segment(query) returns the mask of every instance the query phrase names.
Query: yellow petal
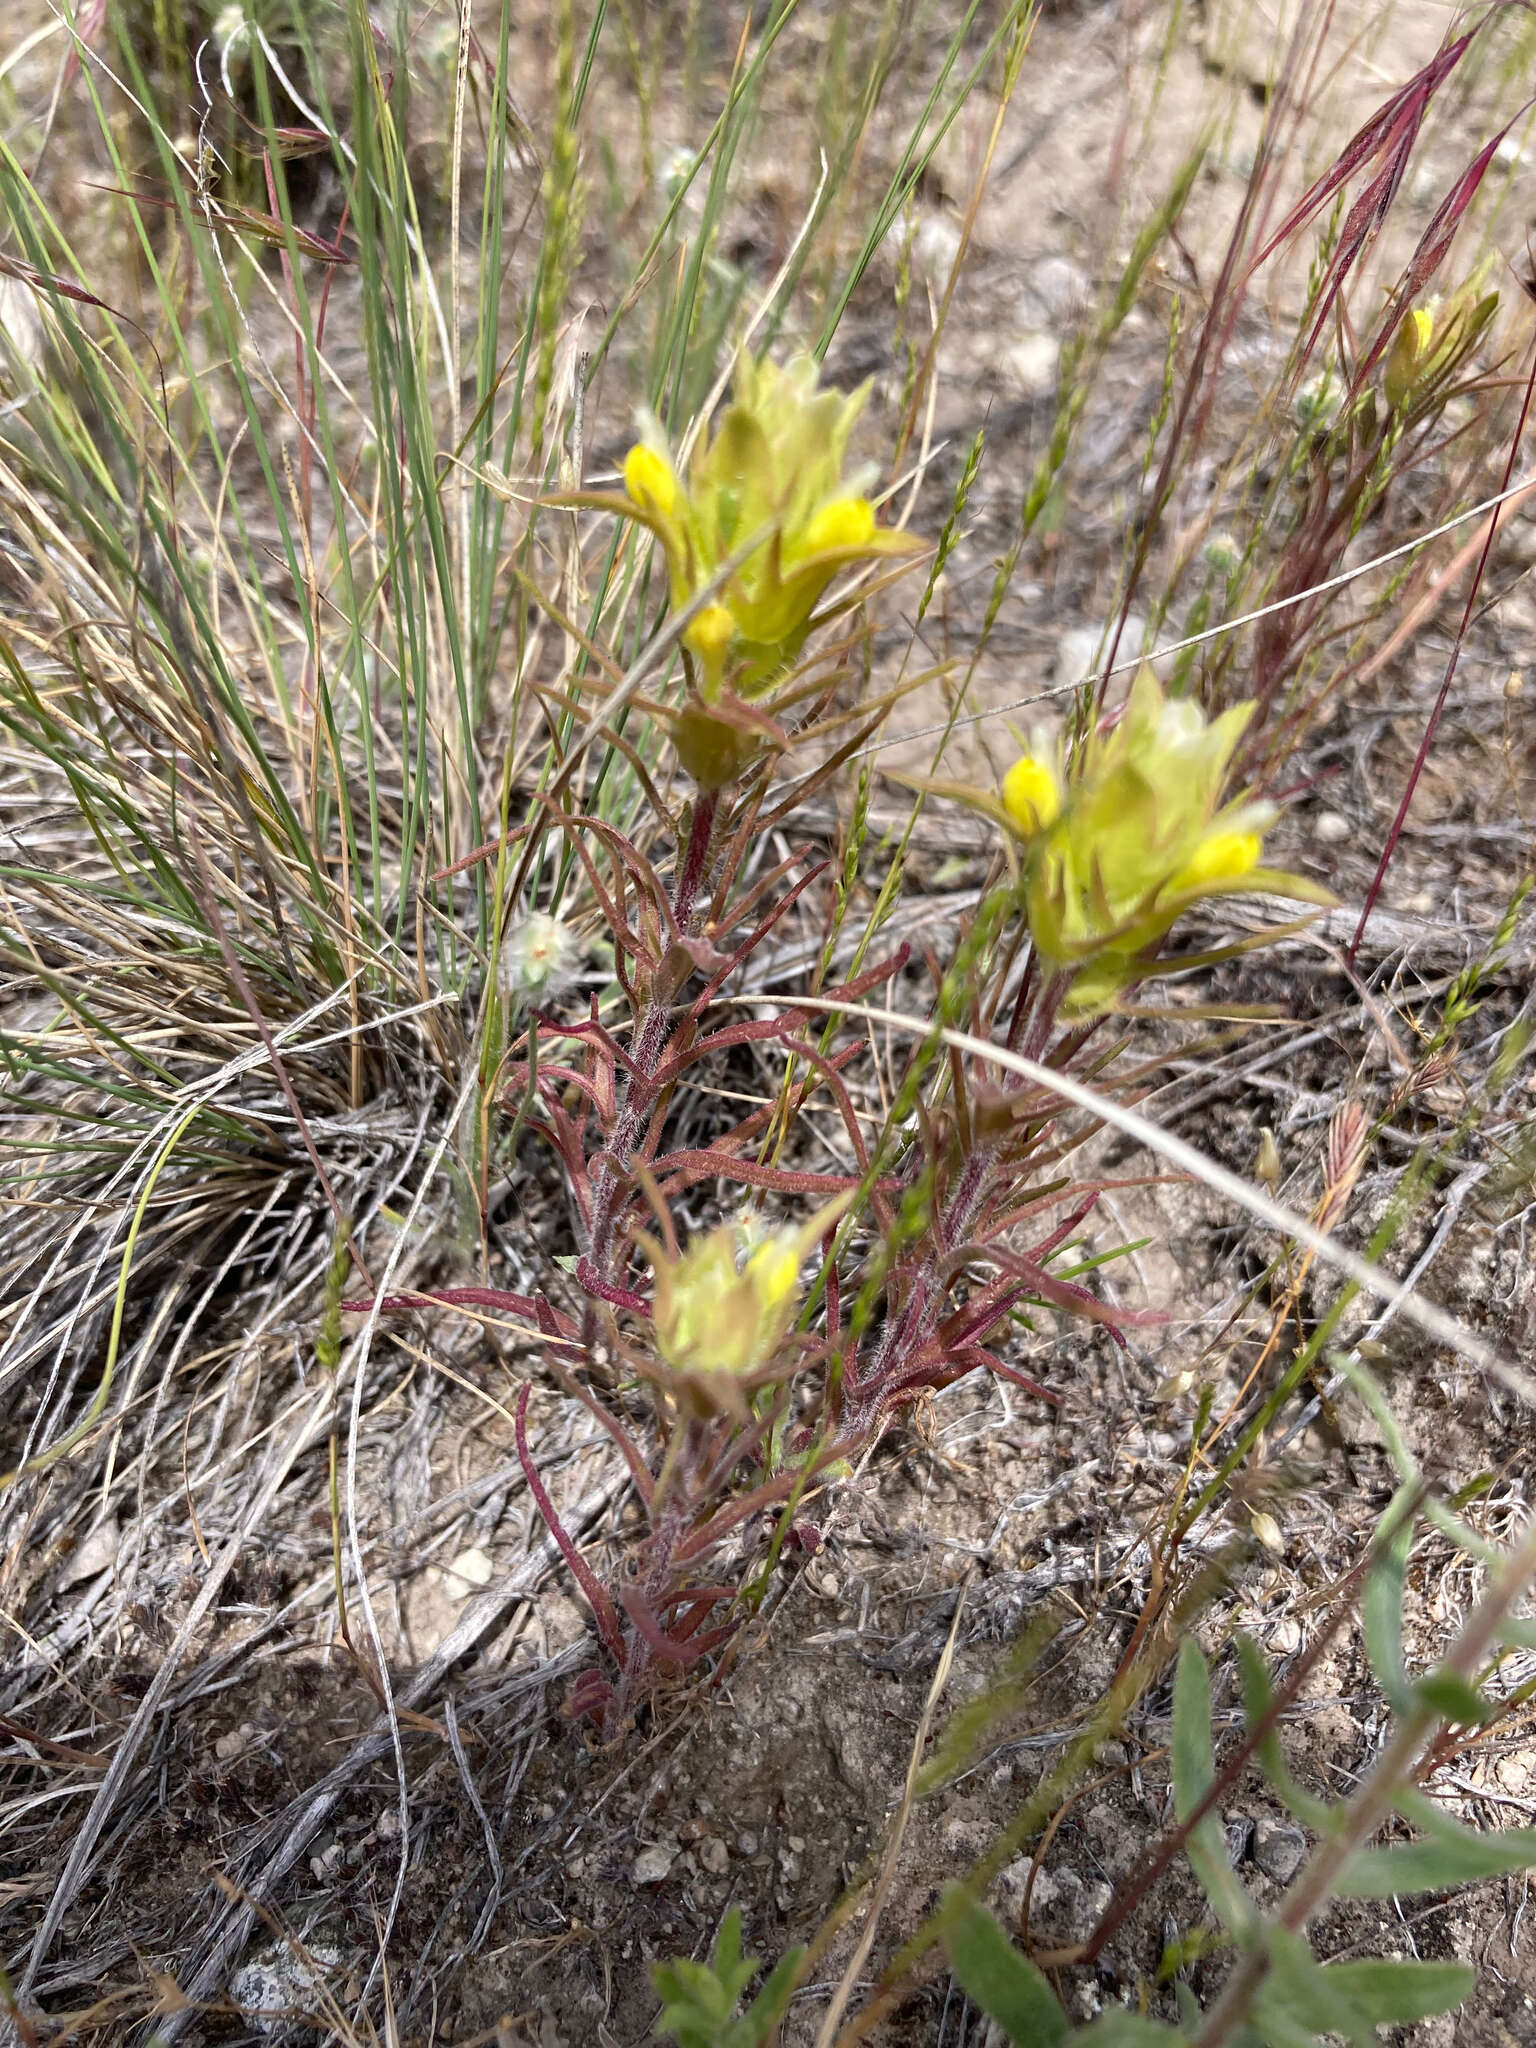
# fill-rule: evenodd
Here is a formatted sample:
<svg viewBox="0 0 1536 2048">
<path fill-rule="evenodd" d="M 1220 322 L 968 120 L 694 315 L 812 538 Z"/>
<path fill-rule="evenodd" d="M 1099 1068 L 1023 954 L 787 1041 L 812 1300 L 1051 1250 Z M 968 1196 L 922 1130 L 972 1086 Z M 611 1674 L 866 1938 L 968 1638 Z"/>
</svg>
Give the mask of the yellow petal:
<svg viewBox="0 0 1536 2048">
<path fill-rule="evenodd" d="M 1025 755 L 1010 768 L 1003 782 L 1002 799 L 1009 818 L 1022 837 L 1033 837 L 1053 823 L 1060 811 L 1060 796 L 1055 776 L 1051 768 L 1034 757 Z"/>
<path fill-rule="evenodd" d="M 1434 318 L 1430 307 L 1418 307 L 1411 310 L 1400 326 L 1383 373 L 1383 389 L 1389 404 L 1395 408 L 1400 407 L 1411 395 L 1420 372 L 1429 356 L 1434 334 Z"/>
<path fill-rule="evenodd" d="M 874 509 L 862 498 L 834 500 L 826 505 L 810 519 L 795 539 L 794 550 L 797 555 L 810 555 L 841 549 L 853 549 L 865 546 L 875 531 Z"/>
<path fill-rule="evenodd" d="M 1257 865 L 1261 850 L 1259 834 L 1252 832 L 1224 831 L 1211 834 L 1200 844 L 1191 858 L 1174 878 L 1171 887 L 1174 893 L 1186 893 L 1204 888 L 1213 883 L 1237 879 L 1251 872 Z"/>
<path fill-rule="evenodd" d="M 723 667 L 726 653 L 737 630 L 737 621 L 729 608 L 720 604 L 713 604 L 703 608 L 683 633 L 684 644 L 701 660 L 711 678 L 717 677 Z"/>
<path fill-rule="evenodd" d="M 631 448 L 625 459 L 623 473 L 627 494 L 640 510 L 662 518 L 670 517 L 676 507 L 678 492 L 677 480 L 670 463 L 653 449 L 642 443 Z"/>
<path fill-rule="evenodd" d="M 791 1230 L 777 1233 L 753 1251 L 746 1264 L 745 1275 L 750 1281 L 761 1309 L 771 1318 L 796 1295 L 802 1254 L 797 1233 Z"/>
</svg>

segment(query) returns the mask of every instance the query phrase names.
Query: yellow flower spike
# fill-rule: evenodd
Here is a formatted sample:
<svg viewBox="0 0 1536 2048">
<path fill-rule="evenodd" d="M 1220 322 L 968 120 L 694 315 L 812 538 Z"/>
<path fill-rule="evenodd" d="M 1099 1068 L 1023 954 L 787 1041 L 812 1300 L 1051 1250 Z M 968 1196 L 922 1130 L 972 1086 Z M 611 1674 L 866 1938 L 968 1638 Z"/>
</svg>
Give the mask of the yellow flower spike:
<svg viewBox="0 0 1536 2048">
<path fill-rule="evenodd" d="M 794 551 L 797 556 L 808 556 L 836 550 L 864 548 L 875 532 L 874 508 L 864 498 L 848 498 L 834 501 L 826 505 L 810 519 L 795 539 Z"/>
<path fill-rule="evenodd" d="M 713 421 L 691 427 L 687 462 L 675 461 L 657 420 L 641 414 L 640 437 L 623 460 L 623 493 L 580 493 L 570 500 L 646 524 L 664 552 L 672 610 L 702 606 L 681 639 L 688 661 L 688 715 L 716 711 L 728 698 L 746 706 L 769 699 L 802 652 L 829 587 L 842 569 L 921 555 L 925 545 L 903 532 L 879 527 L 875 506 L 863 495 L 867 475 L 846 466 L 849 440 L 871 387 L 845 395 L 819 386 L 819 365 L 807 355 L 779 364 L 744 354 L 736 368 L 732 398 Z M 739 774 L 749 768 L 757 750 L 711 745 L 704 750 L 707 774 L 727 774 L 729 754 Z"/>
<path fill-rule="evenodd" d="M 1388 403 L 1395 411 L 1402 407 L 1411 396 L 1431 353 L 1435 324 L 1433 310 L 1426 305 L 1411 310 L 1400 325 L 1383 372 L 1383 391 Z"/>
<path fill-rule="evenodd" d="M 623 472 L 625 487 L 630 498 L 641 511 L 665 519 L 671 517 L 676 510 L 679 484 L 670 463 L 648 445 L 640 443 L 631 448 L 624 461 Z"/>
<path fill-rule="evenodd" d="M 1202 896 L 1261 891 L 1330 905 L 1335 899 L 1311 879 L 1261 867 L 1262 838 L 1277 814 L 1268 802 L 1224 797 L 1224 786 L 1254 706 L 1240 703 L 1208 720 L 1192 698 L 1168 699 L 1150 666 L 1141 668 L 1117 716 L 1096 726 L 1075 749 L 1067 773 L 1046 767 L 1038 747 L 1010 769 L 993 812 L 1025 841 L 1022 883 L 1026 916 L 1037 957 L 1065 984 L 1061 1015 L 1085 1019 L 1115 1009 L 1125 988 L 1167 969 L 1153 955 L 1181 914 Z"/>
<path fill-rule="evenodd" d="M 1023 755 L 1008 771 L 1002 784 L 1002 802 L 1011 822 L 1022 837 L 1034 837 L 1049 827 L 1060 813 L 1061 800 L 1056 778 L 1050 767 L 1033 756 Z"/>
<path fill-rule="evenodd" d="M 844 1195 L 818 1209 L 804 1224 L 774 1229 L 748 1250 L 752 1227 L 725 1223 L 696 1238 L 674 1258 L 642 1233 L 637 1238 L 654 1266 L 653 1331 L 665 1372 L 663 1377 L 701 1413 L 744 1412 L 743 1387 L 764 1384 L 793 1370 L 793 1354 L 783 1357 L 799 1290 L 799 1269 L 817 1241 L 847 1209 L 852 1198 Z"/>
<path fill-rule="evenodd" d="M 1169 886 L 1172 893 L 1189 893 L 1244 877 L 1258 865 L 1261 849 L 1260 834 L 1250 831 L 1219 831 L 1211 834 L 1200 844 Z"/>
</svg>

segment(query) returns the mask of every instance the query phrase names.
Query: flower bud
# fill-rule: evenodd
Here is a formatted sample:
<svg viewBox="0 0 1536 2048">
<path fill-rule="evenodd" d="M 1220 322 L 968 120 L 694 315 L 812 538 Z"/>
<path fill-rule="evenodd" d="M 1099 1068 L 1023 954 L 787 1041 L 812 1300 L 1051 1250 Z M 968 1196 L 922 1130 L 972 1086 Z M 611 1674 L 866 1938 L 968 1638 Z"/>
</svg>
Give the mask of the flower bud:
<svg viewBox="0 0 1536 2048">
<path fill-rule="evenodd" d="M 1433 311 L 1428 305 L 1411 309 L 1400 324 L 1383 371 L 1383 392 L 1390 407 L 1395 411 L 1403 407 L 1413 393 L 1432 351 L 1435 325 Z"/>
<path fill-rule="evenodd" d="M 851 1198 L 845 1195 L 822 1207 L 802 1225 L 782 1227 L 754 1240 L 748 1226 L 726 1223 L 702 1235 L 674 1257 L 642 1234 L 639 1240 L 654 1265 L 653 1322 L 656 1346 L 671 1382 L 702 1413 L 743 1412 L 744 1389 L 781 1375 L 781 1353 L 795 1313 L 801 1265 L 821 1235 L 845 1212 Z"/>
<path fill-rule="evenodd" d="M 1024 755 L 1008 770 L 1002 786 L 1002 800 L 1009 819 L 1023 838 L 1033 837 L 1053 824 L 1060 811 L 1060 794 L 1055 774 L 1047 764 L 1031 755 Z"/>
</svg>

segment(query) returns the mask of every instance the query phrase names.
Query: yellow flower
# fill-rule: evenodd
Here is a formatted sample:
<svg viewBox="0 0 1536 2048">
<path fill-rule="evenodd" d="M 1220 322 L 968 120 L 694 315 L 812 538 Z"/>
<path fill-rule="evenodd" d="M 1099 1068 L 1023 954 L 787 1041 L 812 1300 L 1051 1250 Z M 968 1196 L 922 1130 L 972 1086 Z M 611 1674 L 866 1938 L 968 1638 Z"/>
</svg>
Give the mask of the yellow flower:
<svg viewBox="0 0 1536 2048">
<path fill-rule="evenodd" d="M 643 442 L 631 448 L 624 462 L 623 474 L 626 490 L 638 509 L 664 520 L 670 518 L 676 506 L 678 491 L 677 479 L 669 461 Z"/>
<path fill-rule="evenodd" d="M 1226 831 L 1212 833 L 1202 841 L 1191 858 L 1174 878 L 1170 886 L 1171 893 L 1200 893 L 1215 884 L 1233 881 L 1249 874 L 1258 864 L 1262 842 L 1256 831 Z"/>
<path fill-rule="evenodd" d="M 794 543 L 793 552 L 800 557 L 840 550 L 861 550 L 867 546 L 876 529 L 874 508 L 863 498 L 838 499 L 825 506 L 808 522 Z"/>
<path fill-rule="evenodd" d="M 1002 801 L 1009 818 L 1022 837 L 1031 838 L 1052 825 L 1060 811 L 1060 793 L 1055 773 L 1047 764 L 1031 755 L 1024 755 L 1009 769 L 1002 786 Z"/>
<path fill-rule="evenodd" d="M 719 603 L 704 606 L 683 634 L 683 643 L 700 661 L 704 676 L 703 690 L 706 697 L 716 693 L 725 668 L 728 653 L 737 632 L 737 623 L 732 611 Z"/>
<path fill-rule="evenodd" d="M 693 680 L 706 703 L 728 688 L 748 698 L 763 692 L 800 652 L 826 588 L 843 569 L 856 563 L 915 552 L 919 544 L 900 533 L 878 529 L 874 508 L 843 474 L 848 441 L 869 387 L 847 397 L 819 389 L 815 362 L 802 356 L 782 366 L 745 359 L 738 370 L 735 393 L 712 433 L 701 434 L 684 480 L 653 421 L 624 461 L 624 499 L 587 499 L 649 525 L 664 546 L 673 608 L 682 609 L 708 593 L 712 602 L 684 635 L 684 646 L 698 667 Z"/>
<path fill-rule="evenodd" d="M 1444 387 L 1468 356 L 1498 310 L 1499 293 L 1483 291 L 1489 268 L 1485 261 L 1443 302 L 1436 297 L 1410 310 L 1400 322 L 1382 370 L 1382 391 L 1391 410 L 1400 411 L 1431 387 Z"/>
<path fill-rule="evenodd" d="M 1383 388 L 1388 404 L 1396 411 L 1410 396 L 1430 353 L 1434 332 L 1434 315 L 1431 306 L 1413 308 L 1400 324 L 1383 372 Z"/>
</svg>

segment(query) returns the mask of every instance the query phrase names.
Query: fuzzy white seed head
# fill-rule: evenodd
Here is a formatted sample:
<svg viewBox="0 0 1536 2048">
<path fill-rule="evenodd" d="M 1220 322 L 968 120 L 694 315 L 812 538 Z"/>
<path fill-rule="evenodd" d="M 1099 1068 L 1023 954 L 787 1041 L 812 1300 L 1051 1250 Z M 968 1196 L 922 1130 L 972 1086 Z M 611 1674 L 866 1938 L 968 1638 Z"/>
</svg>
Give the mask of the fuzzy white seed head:
<svg viewBox="0 0 1536 2048">
<path fill-rule="evenodd" d="M 212 41 L 222 63 L 228 65 L 244 61 L 248 55 L 252 40 L 251 28 L 244 5 L 238 0 L 233 0 L 221 10 L 213 22 Z"/>
<path fill-rule="evenodd" d="M 498 978 L 503 996 L 513 1001 L 538 1002 L 559 992 L 568 982 L 577 964 L 578 942 L 568 926 L 545 912 L 533 912 L 510 927 L 504 940 L 499 965 Z"/>
<path fill-rule="evenodd" d="M 1236 567 L 1241 558 L 1241 549 L 1235 537 L 1224 530 L 1210 535 L 1203 550 L 1204 559 L 1208 567 L 1218 574 L 1227 575 Z"/>
</svg>

